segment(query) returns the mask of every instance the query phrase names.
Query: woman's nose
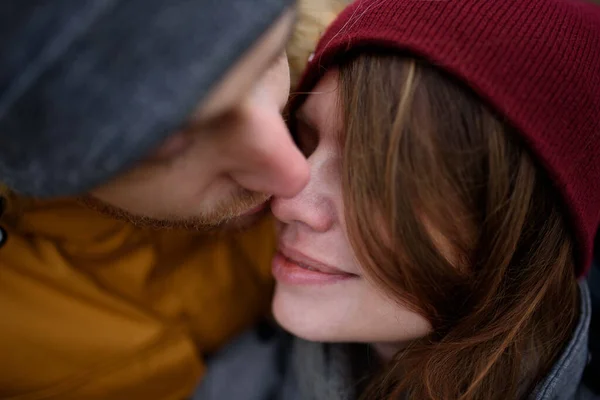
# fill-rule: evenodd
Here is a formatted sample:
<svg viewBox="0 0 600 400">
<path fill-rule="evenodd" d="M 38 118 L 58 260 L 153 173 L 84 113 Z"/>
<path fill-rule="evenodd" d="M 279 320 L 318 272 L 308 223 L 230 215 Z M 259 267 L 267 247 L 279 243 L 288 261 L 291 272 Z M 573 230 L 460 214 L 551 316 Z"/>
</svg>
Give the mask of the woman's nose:
<svg viewBox="0 0 600 400">
<path fill-rule="evenodd" d="M 275 196 L 272 201 L 271 206 L 272 212 L 277 219 L 285 224 L 301 224 L 308 227 L 313 231 L 324 232 L 328 231 L 332 226 L 335 220 L 335 211 L 332 200 L 327 194 L 327 189 L 324 185 L 323 181 L 318 177 L 319 172 L 315 170 L 314 165 L 309 158 L 309 164 L 311 167 L 311 178 L 308 184 L 298 193 L 292 197 L 287 197 Z"/>
</svg>

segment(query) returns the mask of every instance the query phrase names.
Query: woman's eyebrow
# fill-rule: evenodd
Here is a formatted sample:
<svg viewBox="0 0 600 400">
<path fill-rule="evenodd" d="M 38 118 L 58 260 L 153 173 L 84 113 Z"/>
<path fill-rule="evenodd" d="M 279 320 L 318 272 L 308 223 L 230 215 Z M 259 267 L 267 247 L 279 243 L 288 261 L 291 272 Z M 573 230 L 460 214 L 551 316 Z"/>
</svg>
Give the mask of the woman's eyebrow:
<svg viewBox="0 0 600 400">
<path fill-rule="evenodd" d="M 304 125 L 304 127 L 310 130 L 315 134 L 320 135 L 323 133 L 323 129 L 327 130 L 331 129 L 327 126 L 321 126 L 312 119 L 304 110 L 304 108 L 302 108 L 295 113 L 295 117 L 296 121 Z M 334 136 L 340 139 L 344 137 L 344 129 L 343 125 L 335 126 L 332 131 Z"/>
</svg>

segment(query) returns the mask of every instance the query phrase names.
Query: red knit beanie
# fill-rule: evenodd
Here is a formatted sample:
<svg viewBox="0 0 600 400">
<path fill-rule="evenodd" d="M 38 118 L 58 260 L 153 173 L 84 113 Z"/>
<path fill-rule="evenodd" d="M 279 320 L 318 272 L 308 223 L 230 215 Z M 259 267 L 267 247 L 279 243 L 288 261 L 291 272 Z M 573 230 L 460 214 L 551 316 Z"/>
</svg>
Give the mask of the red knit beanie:
<svg viewBox="0 0 600 400">
<path fill-rule="evenodd" d="M 464 82 L 517 128 L 556 186 L 569 212 L 568 216 L 577 238 L 577 276 L 585 276 L 591 264 L 594 238 L 600 221 L 600 7 L 574 0 L 357 0 L 342 13 L 322 37 L 299 86 L 298 92 L 308 93 L 328 69 L 338 64 L 349 51 L 382 49 L 408 51 L 429 61 Z M 292 107 L 296 108 L 303 100 L 304 96 L 295 99 Z"/>
</svg>

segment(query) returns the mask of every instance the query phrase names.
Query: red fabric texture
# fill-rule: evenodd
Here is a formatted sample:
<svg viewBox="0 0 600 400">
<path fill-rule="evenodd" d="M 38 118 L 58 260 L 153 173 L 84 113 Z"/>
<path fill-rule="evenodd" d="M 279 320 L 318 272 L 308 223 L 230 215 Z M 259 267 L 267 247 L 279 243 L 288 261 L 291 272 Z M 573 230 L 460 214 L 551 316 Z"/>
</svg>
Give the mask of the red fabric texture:
<svg viewBox="0 0 600 400">
<path fill-rule="evenodd" d="M 408 52 L 424 58 L 463 81 L 518 129 L 534 155 L 546 170 L 563 198 L 578 243 L 577 276 L 585 276 L 591 264 L 594 238 L 600 222 L 600 7 L 575 0 L 357 0 L 343 12 L 324 34 L 298 88 L 298 92 L 308 93 L 323 75 L 351 52 L 361 51 L 365 48 Z M 293 108 L 299 105 L 307 95 L 296 97 Z"/>
</svg>

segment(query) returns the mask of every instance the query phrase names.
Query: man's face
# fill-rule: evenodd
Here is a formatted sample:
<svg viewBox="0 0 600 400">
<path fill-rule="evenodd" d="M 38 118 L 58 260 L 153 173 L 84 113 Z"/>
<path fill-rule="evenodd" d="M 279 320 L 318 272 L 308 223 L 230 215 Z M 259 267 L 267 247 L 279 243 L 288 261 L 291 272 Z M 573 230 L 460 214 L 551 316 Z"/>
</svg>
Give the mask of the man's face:
<svg viewBox="0 0 600 400">
<path fill-rule="evenodd" d="M 305 186 L 309 177 L 307 162 L 292 140 L 281 114 L 289 94 L 289 68 L 283 49 L 293 24 L 293 12 L 287 12 L 226 75 L 190 119 L 185 129 L 174 133 L 157 149 L 134 168 L 91 192 L 83 201 L 100 210 L 130 219 L 134 222 L 159 226 L 213 227 L 229 221 L 239 222 L 251 218 L 272 195 L 284 197 L 293 196 Z"/>
</svg>

